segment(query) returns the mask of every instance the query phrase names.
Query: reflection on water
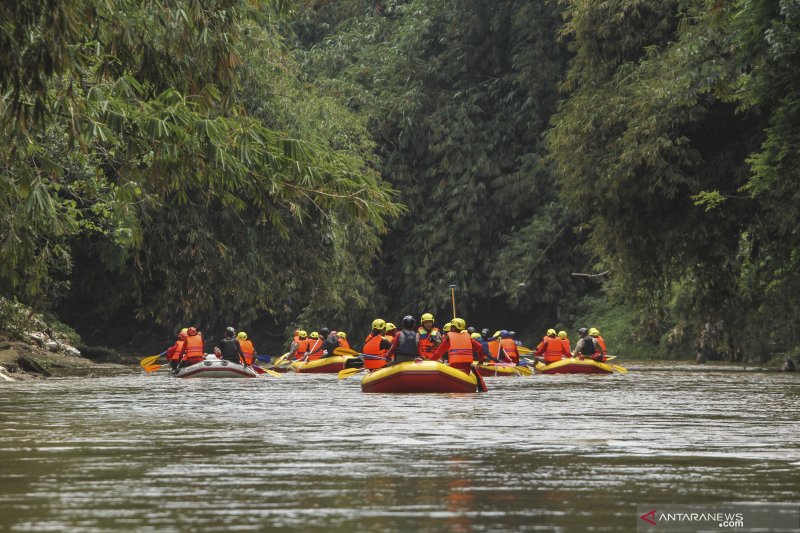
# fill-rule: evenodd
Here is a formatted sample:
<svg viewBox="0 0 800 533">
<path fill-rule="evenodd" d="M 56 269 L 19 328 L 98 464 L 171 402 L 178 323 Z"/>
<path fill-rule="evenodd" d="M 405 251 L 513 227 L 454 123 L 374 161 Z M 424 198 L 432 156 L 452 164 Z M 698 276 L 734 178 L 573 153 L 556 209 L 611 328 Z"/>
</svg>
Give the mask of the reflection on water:
<svg viewBox="0 0 800 533">
<path fill-rule="evenodd" d="M 625 376 L 535 376 L 527 378 L 486 378 L 490 393 L 466 395 L 363 395 L 357 377 L 341 381 L 330 375 L 294 375 L 268 380 L 173 380 L 164 375 L 58 379 L 0 385 L 0 531 L 189 531 L 274 530 L 319 531 L 630 531 L 636 527 L 635 503 L 800 502 L 797 472 L 800 461 L 799 377 L 791 374 L 728 371 L 644 365 Z"/>
</svg>

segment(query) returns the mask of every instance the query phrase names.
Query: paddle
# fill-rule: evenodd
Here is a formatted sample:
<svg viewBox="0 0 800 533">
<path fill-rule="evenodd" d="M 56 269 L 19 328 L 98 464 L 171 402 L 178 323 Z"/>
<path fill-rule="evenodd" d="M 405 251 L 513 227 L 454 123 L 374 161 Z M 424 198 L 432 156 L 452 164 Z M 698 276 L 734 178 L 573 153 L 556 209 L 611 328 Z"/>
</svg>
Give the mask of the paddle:
<svg viewBox="0 0 800 533">
<path fill-rule="evenodd" d="M 607 365 L 609 366 L 615 370 L 622 374 L 626 374 L 628 371 L 627 369 L 619 365 L 611 364 L 613 365 Z"/>
<path fill-rule="evenodd" d="M 351 376 L 361 372 L 365 369 L 362 368 L 348 368 L 341 370 L 338 374 L 338 379 L 344 379 Z"/>
<path fill-rule="evenodd" d="M 272 370 L 264 368 L 260 366 L 256 365 L 252 365 L 252 367 L 257 373 L 262 374 L 266 374 L 275 377 L 281 377 L 281 374 Z"/>
<path fill-rule="evenodd" d="M 143 368 L 150 367 L 148 366 L 153 366 L 157 360 L 161 357 L 161 353 L 157 355 L 151 356 L 141 359 L 139 364 Z"/>
<path fill-rule="evenodd" d="M 144 369 L 148 374 L 158 370 L 164 366 L 167 366 L 165 365 L 155 364 L 157 365 L 149 365 L 145 367 L 144 368 Z"/>
<path fill-rule="evenodd" d="M 534 352 L 534 350 L 523 346 L 517 346 L 517 350 L 520 355 L 528 355 Z"/>
</svg>

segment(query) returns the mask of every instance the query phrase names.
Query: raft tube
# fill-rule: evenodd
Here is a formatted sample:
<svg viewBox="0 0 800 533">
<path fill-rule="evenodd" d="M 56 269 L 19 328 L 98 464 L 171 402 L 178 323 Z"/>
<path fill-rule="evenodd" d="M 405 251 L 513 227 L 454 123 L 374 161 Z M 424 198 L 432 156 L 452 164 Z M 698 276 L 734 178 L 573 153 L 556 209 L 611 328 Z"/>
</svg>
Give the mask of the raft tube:
<svg viewBox="0 0 800 533">
<path fill-rule="evenodd" d="M 537 373 L 544 374 L 550 374 L 569 373 L 574 374 L 578 373 L 587 374 L 610 374 L 614 371 L 610 366 L 604 363 L 587 359 L 567 358 L 545 365 L 539 362 L 536 366 Z"/>
<path fill-rule="evenodd" d="M 292 363 L 287 369 L 299 373 L 337 373 L 345 368 L 345 364 L 348 359 L 353 358 L 350 356 L 335 356 L 331 357 L 305 361 L 299 360 Z"/>
<path fill-rule="evenodd" d="M 474 374 L 465 372 L 436 361 L 424 360 L 418 360 L 399 364 L 379 369 L 364 376 L 361 383 L 362 391 L 366 393 L 473 393 L 477 391 L 477 379 Z"/>
<path fill-rule="evenodd" d="M 481 363 L 475 366 L 480 375 L 486 377 L 511 377 L 521 375 L 516 369 L 516 365 L 510 364 Z"/>
<path fill-rule="evenodd" d="M 204 361 L 180 369 L 174 376 L 178 378 L 257 378 L 260 376 L 252 368 L 246 367 L 240 364 L 218 359 L 213 355 Z"/>
</svg>

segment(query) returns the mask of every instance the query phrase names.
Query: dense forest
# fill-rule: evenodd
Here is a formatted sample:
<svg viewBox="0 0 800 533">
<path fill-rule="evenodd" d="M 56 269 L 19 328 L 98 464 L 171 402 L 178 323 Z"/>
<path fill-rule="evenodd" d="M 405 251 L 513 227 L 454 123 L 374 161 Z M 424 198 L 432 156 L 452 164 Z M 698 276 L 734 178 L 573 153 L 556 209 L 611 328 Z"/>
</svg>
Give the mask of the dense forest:
<svg viewBox="0 0 800 533">
<path fill-rule="evenodd" d="M 800 2 L 793 0 L 508 0 L 494 3 L 475 0 L 166 0 L 19 0 L 0 10 L 0 329 L 19 332 L 19 309 L 52 315 L 77 328 L 87 341 L 109 343 L 108 332 L 133 331 L 163 340 L 189 321 L 213 331 L 231 322 L 277 340 L 297 324 L 328 324 L 359 332 L 377 313 L 388 318 L 428 311 L 449 314 L 451 284 L 456 284 L 459 313 L 476 325 L 508 325 L 535 337 L 552 325 L 597 324 L 619 352 L 755 360 L 797 352 L 800 330 L 790 306 L 800 294 L 800 191 Z"/>
</svg>

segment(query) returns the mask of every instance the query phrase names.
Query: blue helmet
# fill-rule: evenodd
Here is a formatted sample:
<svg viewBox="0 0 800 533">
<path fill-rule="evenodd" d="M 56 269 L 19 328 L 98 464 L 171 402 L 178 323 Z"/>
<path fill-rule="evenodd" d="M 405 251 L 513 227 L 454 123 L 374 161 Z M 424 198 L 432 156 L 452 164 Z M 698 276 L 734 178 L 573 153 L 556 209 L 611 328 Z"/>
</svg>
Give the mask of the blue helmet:
<svg viewBox="0 0 800 533">
<path fill-rule="evenodd" d="M 501 330 L 500 333 L 501 338 L 509 338 L 510 336 L 509 331 L 505 330 Z"/>
</svg>

